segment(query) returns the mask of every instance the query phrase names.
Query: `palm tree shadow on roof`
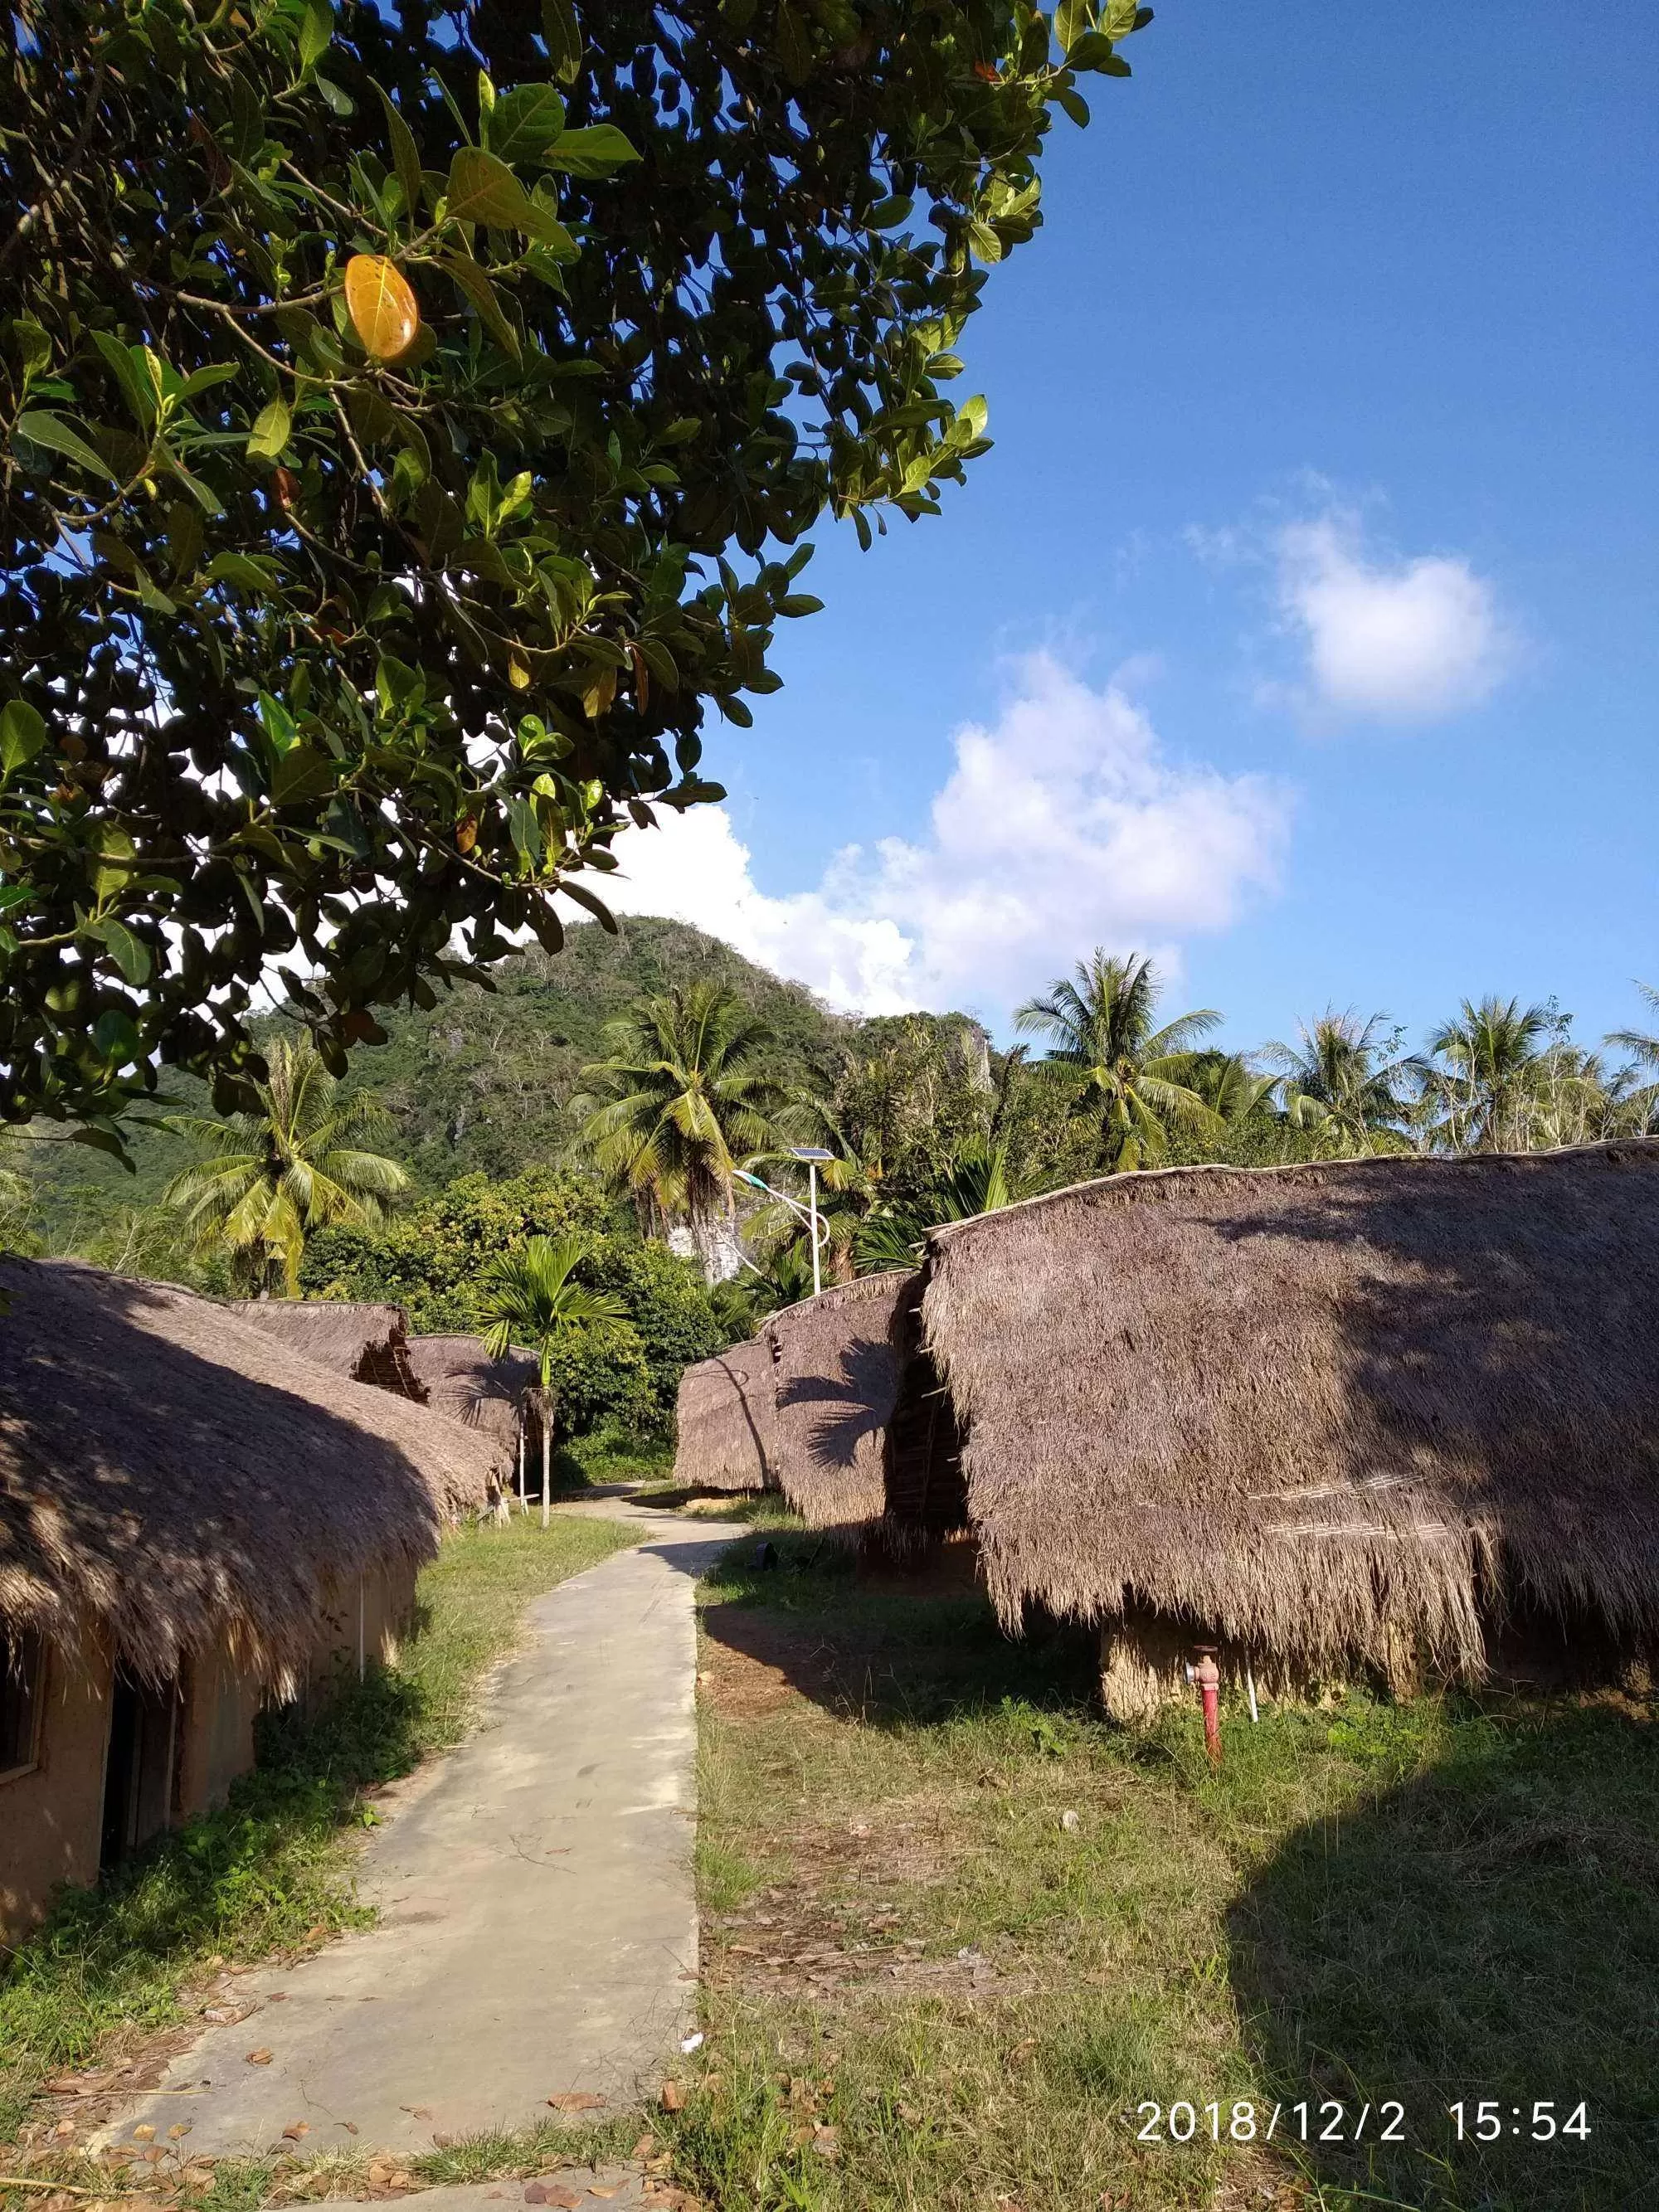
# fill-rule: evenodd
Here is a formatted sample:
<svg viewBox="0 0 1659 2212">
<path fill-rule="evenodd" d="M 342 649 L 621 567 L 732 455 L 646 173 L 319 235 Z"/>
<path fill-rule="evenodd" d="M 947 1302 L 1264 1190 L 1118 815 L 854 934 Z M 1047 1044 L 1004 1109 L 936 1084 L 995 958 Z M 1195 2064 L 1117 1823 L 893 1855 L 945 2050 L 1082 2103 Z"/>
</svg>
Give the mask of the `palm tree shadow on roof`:
<svg viewBox="0 0 1659 2212">
<path fill-rule="evenodd" d="M 1304 2155 L 1318 2182 L 1376 2191 L 1376 2200 L 1445 2212 L 1615 2212 L 1650 2201 L 1659 2136 L 1659 1729 L 1629 1711 L 1559 1707 L 1461 1731 L 1443 1763 L 1355 1808 L 1295 1830 L 1249 1881 L 1229 1913 L 1231 1978 L 1266 2095 L 1282 2105 L 1280 2134 L 1299 2132 L 1297 2102 L 1340 2101 L 1352 2136 L 1361 2106 L 1370 2106 L 1368 2136 L 1360 2145 L 1310 2140 Z M 1389 2100 L 1405 2108 L 1395 2144 L 1378 2142 Z M 1587 2106 L 1588 2141 L 1564 2132 L 1581 2101 Z M 1449 2107 L 1462 2100 L 1467 2139 L 1460 2144 Z"/>
<path fill-rule="evenodd" d="M 884 1407 L 891 1395 L 892 1352 L 885 1343 L 857 1337 L 837 1352 L 838 1371 L 834 1376 L 801 1376 L 786 1381 L 778 1393 L 779 1412 L 805 1407 L 822 1407 L 826 1410 L 811 1424 L 806 1437 L 812 1456 L 825 1465 L 848 1471 L 856 1464 L 860 1444 L 879 1434 L 884 1426 Z"/>
</svg>

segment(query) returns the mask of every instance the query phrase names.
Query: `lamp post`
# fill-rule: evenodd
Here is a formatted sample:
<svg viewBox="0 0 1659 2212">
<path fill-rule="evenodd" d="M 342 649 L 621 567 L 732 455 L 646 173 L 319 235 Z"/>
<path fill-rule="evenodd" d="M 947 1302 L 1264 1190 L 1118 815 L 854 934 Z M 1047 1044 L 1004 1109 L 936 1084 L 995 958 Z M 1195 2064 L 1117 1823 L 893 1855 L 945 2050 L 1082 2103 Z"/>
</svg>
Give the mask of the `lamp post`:
<svg viewBox="0 0 1659 2212">
<path fill-rule="evenodd" d="M 821 1147 L 791 1146 L 792 1158 L 807 1164 L 809 1170 L 809 1205 L 812 1251 L 814 1296 L 821 1291 L 821 1259 L 818 1226 L 817 1172 L 818 1164 L 830 1161 L 835 1156 L 830 1151 Z"/>
</svg>

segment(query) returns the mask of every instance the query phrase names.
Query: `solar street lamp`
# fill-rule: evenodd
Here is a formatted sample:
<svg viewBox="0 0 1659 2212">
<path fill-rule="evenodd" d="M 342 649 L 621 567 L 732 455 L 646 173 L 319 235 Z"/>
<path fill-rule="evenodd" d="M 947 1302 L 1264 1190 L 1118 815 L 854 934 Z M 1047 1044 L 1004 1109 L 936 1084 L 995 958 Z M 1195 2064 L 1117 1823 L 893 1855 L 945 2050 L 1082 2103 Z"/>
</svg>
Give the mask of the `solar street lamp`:
<svg viewBox="0 0 1659 2212">
<path fill-rule="evenodd" d="M 818 1164 L 830 1162 L 836 1156 L 830 1151 L 822 1147 L 805 1146 L 791 1146 L 791 1157 L 809 1165 L 809 1208 L 811 1231 L 814 1296 L 821 1291 L 821 1257 L 818 1226 L 817 1173 Z"/>
<path fill-rule="evenodd" d="M 809 1224 L 812 1247 L 814 1295 L 821 1290 L 821 1249 L 828 1229 L 820 1222 L 817 1196 L 817 1165 L 832 1160 L 836 1155 L 823 1147 L 790 1147 L 792 1157 L 808 1164 L 810 1206 L 805 1207 L 787 1194 L 775 1189 L 753 1172 L 739 1169 L 733 1170 L 738 1180 L 778 1200 Z"/>
</svg>

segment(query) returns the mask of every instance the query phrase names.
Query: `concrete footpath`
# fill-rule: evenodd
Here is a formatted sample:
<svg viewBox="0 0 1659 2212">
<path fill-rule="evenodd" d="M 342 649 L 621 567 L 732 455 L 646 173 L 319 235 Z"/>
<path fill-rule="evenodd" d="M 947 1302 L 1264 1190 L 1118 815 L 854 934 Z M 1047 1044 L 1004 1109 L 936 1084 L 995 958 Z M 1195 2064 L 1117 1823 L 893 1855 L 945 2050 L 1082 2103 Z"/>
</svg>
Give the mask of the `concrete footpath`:
<svg viewBox="0 0 1659 2212">
<path fill-rule="evenodd" d="M 297 1966 L 238 1977 L 228 1986 L 248 2016 L 214 2027 L 172 2063 L 161 2090 L 135 2099 L 104 2136 L 129 2142 L 134 2124 L 189 2123 L 191 2154 L 430 2148 L 434 2138 L 520 2128 L 596 2099 L 623 2108 L 655 2084 L 688 2021 L 698 1963 L 693 1870 L 696 1744 L 694 1584 L 737 1531 L 710 1532 L 615 1499 L 596 1510 L 643 1524 L 643 1542 L 559 1586 L 529 1607 L 526 1646 L 507 1662 L 489 1693 L 481 1730 L 392 1792 L 361 1861 L 360 1893 L 380 1912 L 376 1927 L 336 1941 Z"/>
</svg>

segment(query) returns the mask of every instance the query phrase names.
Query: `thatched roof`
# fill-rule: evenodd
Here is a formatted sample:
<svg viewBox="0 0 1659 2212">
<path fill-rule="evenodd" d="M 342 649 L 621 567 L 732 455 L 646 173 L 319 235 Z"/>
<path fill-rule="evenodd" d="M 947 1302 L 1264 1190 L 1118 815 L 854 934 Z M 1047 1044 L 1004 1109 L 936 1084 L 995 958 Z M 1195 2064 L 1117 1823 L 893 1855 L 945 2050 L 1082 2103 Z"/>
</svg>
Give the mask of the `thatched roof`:
<svg viewBox="0 0 1659 2212">
<path fill-rule="evenodd" d="M 324 1589 L 384 1563 L 429 1558 L 446 1519 L 484 1501 L 495 1455 L 485 1444 L 381 1389 L 348 1381 L 295 1356 L 218 1304 L 171 1285 L 122 1279 L 76 1262 L 0 1261 L 0 1289 L 9 1304 L 0 1324 L 0 1619 L 64 1639 L 90 1615 L 145 1674 L 164 1679 L 185 1654 L 228 1638 L 268 1674 L 303 1662 Z"/>
<path fill-rule="evenodd" d="M 770 1316 L 760 1335 L 773 1354 L 775 1413 L 773 1436 L 777 1477 L 790 1503 L 811 1527 L 862 1532 L 881 1520 L 884 1509 L 884 1457 L 886 1427 L 895 1407 L 900 1377 L 898 1334 L 902 1293 L 914 1279 L 909 1272 L 894 1272 L 836 1285 Z"/>
<path fill-rule="evenodd" d="M 1011 1623 L 1028 1600 L 1085 1619 L 1147 1606 L 1284 1662 L 1314 1667 L 1359 1658 L 1403 1674 L 1413 1654 L 1472 1674 L 1482 1662 L 1481 1611 L 1505 1602 L 1572 1619 L 1595 1613 L 1620 1634 L 1659 1620 L 1659 1143 L 1628 1143 L 1543 1156 L 1386 1159 L 1249 1172 L 1214 1167 L 1124 1176 L 1031 1200 L 930 1236 L 923 1325 L 962 1424 L 969 1503 L 994 1597 Z"/>
<path fill-rule="evenodd" d="M 324 1300 L 272 1299 L 232 1301 L 230 1310 L 289 1350 L 338 1375 L 417 1399 L 422 1395 L 410 1367 L 407 1353 L 407 1322 L 402 1308 L 395 1304 Z"/>
<path fill-rule="evenodd" d="M 537 1386 L 539 1370 L 535 1357 L 515 1348 L 501 1361 L 491 1361 L 477 1336 L 456 1335 L 410 1337 L 405 1348 L 407 1361 L 416 1386 L 429 1408 L 490 1439 L 511 1460 L 516 1455 L 521 1406 L 526 1392 Z"/>
<path fill-rule="evenodd" d="M 775 1421 L 774 1363 L 770 1344 L 750 1340 L 686 1368 L 682 1376 L 678 1399 L 678 1437 L 674 1477 L 681 1486 L 735 1492 L 778 1487 L 772 1439 Z"/>
</svg>

